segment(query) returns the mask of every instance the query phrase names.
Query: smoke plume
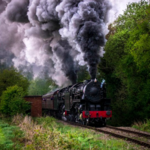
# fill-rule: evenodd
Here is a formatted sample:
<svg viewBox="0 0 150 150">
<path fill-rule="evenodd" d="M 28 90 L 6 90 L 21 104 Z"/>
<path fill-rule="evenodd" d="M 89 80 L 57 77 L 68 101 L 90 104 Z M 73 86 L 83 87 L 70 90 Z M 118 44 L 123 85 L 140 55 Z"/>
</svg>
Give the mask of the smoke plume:
<svg viewBox="0 0 150 150">
<path fill-rule="evenodd" d="M 6 63 L 8 66 L 13 65 L 19 69 L 24 70 L 28 70 L 33 73 L 35 77 L 41 75 L 39 76 L 44 76 L 45 74 L 53 79 L 60 86 L 66 86 L 70 82 L 75 83 L 77 79 L 76 76 L 79 65 L 87 65 L 92 79 L 96 78 L 97 65 L 99 61 L 101 50 L 105 43 L 105 39 L 104 36 L 107 32 L 107 28 L 106 24 L 110 23 L 116 16 L 113 14 L 119 14 L 120 12 L 119 8 L 123 10 L 125 6 L 121 7 L 122 3 L 127 4 L 128 0 L 122 2 L 114 0 L 0 0 L 0 28 L 1 32 L 0 37 L 0 63 Z"/>
<path fill-rule="evenodd" d="M 61 23 L 63 27 L 60 29 L 60 33 L 62 37 L 67 38 L 70 44 L 74 47 L 79 47 L 78 51 L 82 53 L 84 57 L 84 61 L 87 62 L 89 68 L 89 72 L 91 76 L 92 79 L 96 78 L 96 75 L 97 65 L 99 61 L 99 56 L 100 46 L 104 46 L 105 41 L 103 32 L 103 28 L 105 28 L 105 22 L 107 14 L 107 12 L 110 8 L 110 3 L 109 5 L 108 1 L 102 0 L 96 1 L 98 0 L 91 0 L 93 1 L 87 0 L 63 0 L 56 8 L 58 15 L 61 19 Z"/>
<path fill-rule="evenodd" d="M 75 67 L 76 67 L 72 57 L 70 53 L 68 52 L 71 51 L 72 47 L 70 46 L 66 40 L 61 40 L 61 42 L 60 40 L 56 46 L 55 45 L 54 51 L 61 62 L 62 66 L 62 71 L 64 71 L 65 75 L 66 76 L 71 80 L 73 84 L 76 83 L 76 82 L 77 78 L 76 80 L 77 74 L 76 76 L 77 71 Z"/>
<path fill-rule="evenodd" d="M 6 11 L 6 15 L 9 20 L 13 22 L 21 22 L 23 23 L 28 22 L 27 12 L 28 10 L 29 0 L 20 0 L 22 1 L 18 0 L 12 0 L 7 6 Z"/>
</svg>

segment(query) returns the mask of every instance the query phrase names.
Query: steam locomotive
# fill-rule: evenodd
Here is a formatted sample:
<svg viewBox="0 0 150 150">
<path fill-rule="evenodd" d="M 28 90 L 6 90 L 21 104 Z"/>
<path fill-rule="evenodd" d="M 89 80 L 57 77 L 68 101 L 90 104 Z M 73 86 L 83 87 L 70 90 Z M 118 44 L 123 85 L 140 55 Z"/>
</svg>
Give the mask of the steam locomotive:
<svg viewBox="0 0 150 150">
<path fill-rule="evenodd" d="M 112 113 L 110 105 L 111 104 L 111 100 L 106 98 L 106 93 L 105 82 L 100 83 L 97 79 L 93 79 L 95 80 L 87 80 L 84 82 L 79 83 L 60 89 L 56 89 L 56 90 L 46 94 L 41 98 L 43 98 L 42 105 L 42 109 L 44 109 L 51 115 L 55 117 L 57 117 L 67 121 L 72 121 L 80 123 L 86 125 L 91 125 L 89 124 L 104 126 L 106 125 L 106 120 L 111 118 L 112 117 Z"/>
</svg>

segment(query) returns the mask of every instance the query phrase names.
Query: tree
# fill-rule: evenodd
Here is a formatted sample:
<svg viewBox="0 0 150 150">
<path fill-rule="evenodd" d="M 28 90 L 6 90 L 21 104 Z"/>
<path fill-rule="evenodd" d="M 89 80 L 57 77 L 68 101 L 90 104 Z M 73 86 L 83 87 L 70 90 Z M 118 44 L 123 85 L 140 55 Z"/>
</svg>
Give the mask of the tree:
<svg viewBox="0 0 150 150">
<path fill-rule="evenodd" d="M 29 105 L 23 98 L 25 94 L 25 92 L 24 92 L 22 87 L 18 87 L 17 85 L 13 85 L 15 86 L 8 87 L 7 90 L 2 93 L 0 104 L 0 112 L 8 116 L 12 116 L 17 114 L 18 113 L 24 113 L 29 109 Z"/>
<path fill-rule="evenodd" d="M 145 0 L 141 0 L 141 1 L 137 3 L 135 2 L 128 5 L 127 4 L 127 9 L 125 10 L 123 15 L 120 15 L 114 23 L 113 26 L 116 30 L 117 32 L 121 31 L 125 30 L 124 29 L 129 31 L 135 28 L 136 25 L 137 27 L 137 22 L 143 18 L 145 18 L 147 16 L 147 12 L 146 11 L 148 8 L 149 7 L 147 2 Z"/>
<path fill-rule="evenodd" d="M 57 89 L 57 87 L 53 80 L 49 79 L 36 78 L 36 79 L 30 81 L 30 85 L 28 89 L 28 95 L 41 95 L 45 94 L 51 90 L 54 90 L 56 87 Z"/>
<path fill-rule="evenodd" d="M 101 64 L 99 64 L 99 70 L 103 78 L 105 78 L 107 85 L 107 89 L 108 97 L 112 99 L 113 121 L 115 125 L 129 125 L 138 118 L 138 120 L 143 120 L 150 117 L 150 96 L 149 92 L 150 88 L 150 63 L 149 59 L 150 55 L 150 45 L 149 47 L 150 39 L 150 28 L 149 24 L 150 20 L 150 6 L 143 0 L 138 3 L 132 3 L 128 5 L 126 10 L 123 15 L 122 15 L 111 25 L 109 27 L 111 31 L 107 36 L 108 40 L 105 47 L 105 53 L 102 59 Z"/>
<path fill-rule="evenodd" d="M 27 79 L 28 78 L 26 78 L 19 72 L 14 68 L 12 66 L 11 68 L 5 69 L 0 72 L 0 97 L 2 93 L 2 92 L 6 90 L 7 88 L 8 87 L 16 85 L 18 85 L 18 87 L 22 87 L 24 92 L 27 92 L 27 89 L 29 85 L 29 83 Z"/>
</svg>

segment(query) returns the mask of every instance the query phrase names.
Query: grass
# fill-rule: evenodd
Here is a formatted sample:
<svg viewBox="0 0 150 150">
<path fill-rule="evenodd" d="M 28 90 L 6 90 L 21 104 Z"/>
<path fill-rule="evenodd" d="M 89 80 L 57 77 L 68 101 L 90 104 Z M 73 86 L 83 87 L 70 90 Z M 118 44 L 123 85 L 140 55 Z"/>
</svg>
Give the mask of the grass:
<svg viewBox="0 0 150 150">
<path fill-rule="evenodd" d="M 28 116 L 26 116 L 16 115 L 11 121 L 11 125 L 7 123 L 6 124 L 6 120 L 10 120 L 11 119 L 6 119 L 0 120 L 0 150 L 129 150 L 140 149 L 138 146 L 130 144 L 122 140 L 116 139 L 113 138 L 107 135 L 102 134 L 98 134 L 94 131 L 93 131 L 86 129 L 65 125 L 59 122 L 54 118 L 50 117 L 32 118 Z"/>
<path fill-rule="evenodd" d="M 28 116 L 24 117 L 18 115 L 13 118 L 13 123 L 17 124 L 26 134 L 25 135 L 25 140 L 26 138 L 25 146 L 21 149 L 26 150 L 133 150 L 134 148 L 129 144 L 124 141 L 116 139 L 111 138 L 108 136 L 101 134 L 97 134 L 95 131 L 87 130 L 67 125 L 65 125 L 55 120 L 54 118 L 50 117 L 45 117 L 37 118 L 33 120 L 32 118 Z"/>
<path fill-rule="evenodd" d="M 135 122 L 132 126 L 133 128 L 143 131 L 150 132 L 150 118 L 148 121 L 148 119 L 144 122 Z"/>
<path fill-rule="evenodd" d="M 0 119 L 0 150 L 20 150 L 20 149 L 22 146 L 23 145 L 21 139 L 22 141 L 24 134 L 23 136 L 23 132 L 19 129 L 20 128 L 16 126 L 12 126 L 7 123 L 4 121 Z"/>
</svg>

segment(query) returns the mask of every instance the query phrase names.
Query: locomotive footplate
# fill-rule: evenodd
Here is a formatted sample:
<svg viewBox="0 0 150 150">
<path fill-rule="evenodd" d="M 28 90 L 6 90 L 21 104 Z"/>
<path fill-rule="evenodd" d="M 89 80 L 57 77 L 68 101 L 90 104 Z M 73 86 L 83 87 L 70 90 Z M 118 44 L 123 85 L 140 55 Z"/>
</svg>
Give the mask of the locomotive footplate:
<svg viewBox="0 0 150 150">
<path fill-rule="evenodd" d="M 111 118 L 112 116 L 112 111 L 82 111 L 82 117 L 85 118 Z"/>
</svg>

